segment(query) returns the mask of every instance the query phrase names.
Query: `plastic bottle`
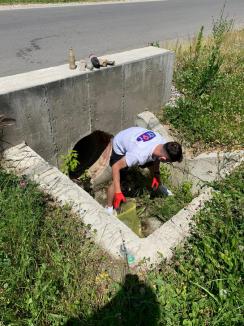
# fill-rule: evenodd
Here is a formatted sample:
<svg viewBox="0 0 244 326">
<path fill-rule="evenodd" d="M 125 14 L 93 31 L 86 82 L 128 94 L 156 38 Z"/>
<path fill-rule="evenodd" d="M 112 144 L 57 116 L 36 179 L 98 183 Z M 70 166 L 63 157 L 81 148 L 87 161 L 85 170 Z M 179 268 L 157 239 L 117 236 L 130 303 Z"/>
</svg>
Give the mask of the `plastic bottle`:
<svg viewBox="0 0 244 326">
<path fill-rule="evenodd" d="M 70 48 L 69 51 L 69 59 L 68 57 L 69 64 L 69 68 L 72 70 L 76 69 L 77 65 L 75 63 L 75 57 L 74 53 L 73 48 Z"/>
<path fill-rule="evenodd" d="M 132 252 L 129 251 L 126 247 L 124 241 L 123 242 L 120 247 L 120 252 L 129 266 L 133 265 L 135 262 L 135 257 Z"/>
</svg>

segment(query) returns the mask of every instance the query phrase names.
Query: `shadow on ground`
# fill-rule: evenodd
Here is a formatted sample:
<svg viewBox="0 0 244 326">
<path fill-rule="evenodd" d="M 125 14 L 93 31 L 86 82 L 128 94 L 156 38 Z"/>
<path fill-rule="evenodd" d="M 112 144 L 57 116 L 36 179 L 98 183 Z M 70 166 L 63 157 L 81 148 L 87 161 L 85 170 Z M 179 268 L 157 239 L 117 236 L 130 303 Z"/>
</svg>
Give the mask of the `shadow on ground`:
<svg viewBox="0 0 244 326">
<path fill-rule="evenodd" d="M 159 307 L 153 290 L 147 285 L 144 282 L 140 281 L 137 275 L 127 274 L 122 285 L 121 289 L 111 301 L 105 306 L 95 313 L 88 319 L 84 320 L 81 316 L 77 318 L 71 318 L 66 324 L 66 326 L 107 326 L 155 326 L 159 317 Z"/>
</svg>

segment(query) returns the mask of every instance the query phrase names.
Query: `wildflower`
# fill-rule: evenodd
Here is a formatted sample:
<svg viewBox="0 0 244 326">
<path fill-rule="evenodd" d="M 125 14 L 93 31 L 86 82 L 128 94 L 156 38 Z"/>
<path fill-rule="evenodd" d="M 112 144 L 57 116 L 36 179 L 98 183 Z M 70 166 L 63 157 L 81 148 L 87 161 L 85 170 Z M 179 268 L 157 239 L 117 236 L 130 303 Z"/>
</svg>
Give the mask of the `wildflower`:
<svg viewBox="0 0 244 326">
<path fill-rule="evenodd" d="M 25 189 L 27 185 L 27 181 L 25 179 L 21 179 L 19 182 L 19 186 L 21 189 Z"/>
</svg>

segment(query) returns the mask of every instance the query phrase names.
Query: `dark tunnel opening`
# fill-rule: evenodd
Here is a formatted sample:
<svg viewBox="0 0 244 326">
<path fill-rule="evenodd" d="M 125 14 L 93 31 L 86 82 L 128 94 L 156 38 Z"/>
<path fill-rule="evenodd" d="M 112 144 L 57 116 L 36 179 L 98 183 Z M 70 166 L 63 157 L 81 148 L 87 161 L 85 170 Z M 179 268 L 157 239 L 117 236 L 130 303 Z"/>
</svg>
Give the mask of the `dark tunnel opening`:
<svg viewBox="0 0 244 326">
<path fill-rule="evenodd" d="M 72 178 L 77 178 L 84 173 L 84 171 L 93 165 L 99 158 L 109 143 L 111 139 L 113 136 L 112 135 L 102 131 L 98 130 L 96 130 L 91 134 L 83 138 L 77 142 L 73 149 L 74 150 L 78 153 L 78 157 L 79 165 L 75 171 L 74 172 L 70 172 L 69 175 Z"/>
</svg>

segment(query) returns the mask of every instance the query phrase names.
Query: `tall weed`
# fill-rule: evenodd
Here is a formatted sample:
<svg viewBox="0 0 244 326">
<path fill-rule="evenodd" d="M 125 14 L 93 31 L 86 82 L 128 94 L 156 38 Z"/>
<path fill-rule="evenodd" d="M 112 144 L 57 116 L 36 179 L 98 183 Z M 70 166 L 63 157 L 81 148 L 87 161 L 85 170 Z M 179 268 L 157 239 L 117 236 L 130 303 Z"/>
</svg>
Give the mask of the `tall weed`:
<svg viewBox="0 0 244 326">
<path fill-rule="evenodd" d="M 177 100 L 175 106 L 167 106 L 164 111 L 164 119 L 170 122 L 186 140 L 192 144 L 197 143 L 197 147 L 203 148 L 220 146 L 225 147 L 233 146 L 240 147 L 244 144 L 243 105 L 244 91 L 243 86 L 243 50 L 241 45 L 244 38 L 244 30 L 231 32 L 233 21 L 225 19 L 222 12 L 221 18 L 214 22 L 212 32 L 212 36 L 207 38 L 203 38 L 203 27 L 199 33 L 197 39 L 190 43 L 188 47 L 182 47 L 178 46 L 177 60 L 174 75 L 174 79 L 177 87 L 184 95 Z"/>
<path fill-rule="evenodd" d="M 244 184 L 244 165 L 241 168 L 224 181 L 213 186 L 218 190 L 213 199 L 201 212 L 196 218 L 196 225 L 193 230 L 193 235 L 183 249 L 179 247 L 171 266 L 162 265 L 158 270 L 150 273 L 149 282 L 155 290 L 161 309 L 160 325 L 239 325 L 243 324 L 243 270 L 244 263 L 243 254 L 244 245 L 243 240 L 244 226 L 243 222 L 244 214 L 243 204 Z"/>
<path fill-rule="evenodd" d="M 204 41 L 204 34 L 203 36 L 204 27 L 202 26 L 195 41 L 189 46 L 189 52 L 186 57 L 182 57 L 182 61 L 178 65 L 175 71 L 175 78 L 176 86 L 182 90 L 184 94 L 188 94 L 193 97 L 197 97 L 209 91 L 212 87 L 216 86 L 219 77 L 221 65 L 223 64 L 224 58 L 221 48 L 228 32 L 230 31 L 233 24 L 232 20 L 228 20 L 224 18 L 222 13 L 220 18 L 216 21 L 213 22 L 212 35 L 211 41 L 207 44 Z"/>
</svg>

